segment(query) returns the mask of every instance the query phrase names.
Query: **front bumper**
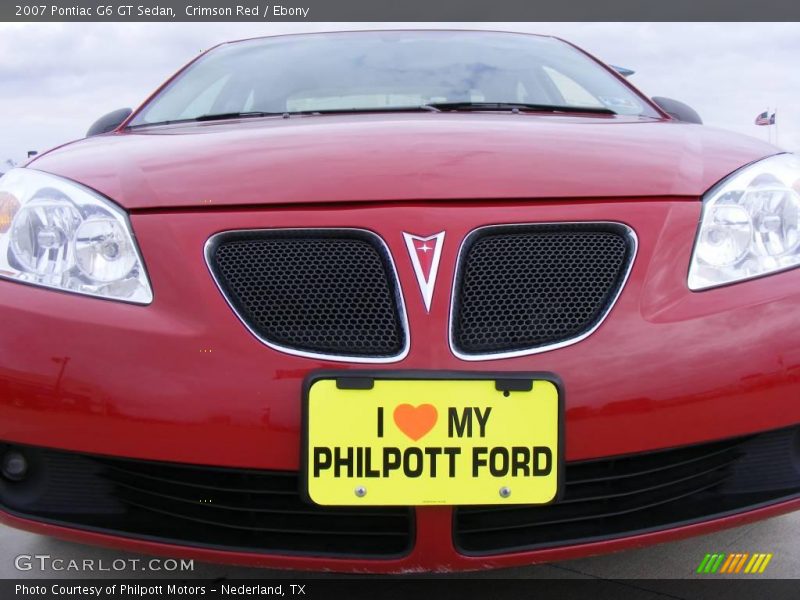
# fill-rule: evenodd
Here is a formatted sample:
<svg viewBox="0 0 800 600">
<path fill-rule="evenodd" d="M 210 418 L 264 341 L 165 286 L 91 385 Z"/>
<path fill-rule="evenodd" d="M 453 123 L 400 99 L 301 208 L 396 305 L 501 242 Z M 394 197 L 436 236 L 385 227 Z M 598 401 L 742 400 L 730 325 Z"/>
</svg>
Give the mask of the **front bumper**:
<svg viewBox="0 0 800 600">
<path fill-rule="evenodd" d="M 688 262 L 701 206 L 697 201 L 667 198 L 606 202 L 383 205 L 318 209 L 220 212 L 211 210 L 132 215 L 132 221 L 152 282 L 156 300 L 146 308 L 0 282 L 4 323 L 0 333 L 0 440 L 9 443 L 144 460 L 272 471 L 298 471 L 299 461 L 302 380 L 314 369 L 365 369 L 371 366 L 286 355 L 261 344 L 233 314 L 212 279 L 203 259 L 203 245 L 216 232 L 239 229 L 281 227 L 366 227 L 383 237 L 393 255 L 406 302 L 411 340 L 408 354 L 390 367 L 399 370 L 549 371 L 560 375 L 566 390 L 566 460 L 570 462 L 698 444 L 784 428 L 800 422 L 800 352 L 794 339 L 800 323 L 796 308 L 800 295 L 800 270 L 700 293 L 690 293 L 685 285 Z M 578 344 L 532 356 L 473 362 L 460 361 L 449 349 L 447 328 L 451 286 L 459 243 L 471 230 L 487 224 L 561 221 L 613 221 L 628 224 L 639 237 L 638 253 L 628 281 L 610 315 L 597 331 Z M 665 524 L 660 532 L 627 531 L 612 540 L 519 545 L 478 555 L 455 549 L 452 508 L 428 507 L 414 510 L 414 541 L 409 551 L 393 557 L 344 557 L 200 548 L 41 523 L 5 511 L 1 518 L 9 524 L 127 548 L 207 559 L 299 568 L 385 571 L 478 568 L 554 560 L 686 535 L 794 509 L 799 501 L 780 494 L 767 506 L 757 502 L 732 514 L 716 512 L 712 521 Z M 431 310 L 426 312 L 403 241 L 402 231 L 428 236 L 446 228 L 447 236 Z"/>
</svg>

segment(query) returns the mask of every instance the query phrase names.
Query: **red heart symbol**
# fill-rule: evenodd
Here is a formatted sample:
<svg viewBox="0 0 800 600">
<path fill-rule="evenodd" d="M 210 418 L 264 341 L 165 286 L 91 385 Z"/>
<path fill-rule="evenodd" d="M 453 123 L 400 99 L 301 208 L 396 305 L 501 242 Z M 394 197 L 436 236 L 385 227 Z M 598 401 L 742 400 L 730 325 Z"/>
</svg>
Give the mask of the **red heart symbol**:
<svg viewBox="0 0 800 600">
<path fill-rule="evenodd" d="M 436 408 L 430 404 L 423 404 L 416 407 L 409 404 L 401 404 L 396 407 L 393 414 L 394 420 L 399 429 L 412 440 L 417 441 L 428 433 L 436 423 L 438 416 Z"/>
</svg>

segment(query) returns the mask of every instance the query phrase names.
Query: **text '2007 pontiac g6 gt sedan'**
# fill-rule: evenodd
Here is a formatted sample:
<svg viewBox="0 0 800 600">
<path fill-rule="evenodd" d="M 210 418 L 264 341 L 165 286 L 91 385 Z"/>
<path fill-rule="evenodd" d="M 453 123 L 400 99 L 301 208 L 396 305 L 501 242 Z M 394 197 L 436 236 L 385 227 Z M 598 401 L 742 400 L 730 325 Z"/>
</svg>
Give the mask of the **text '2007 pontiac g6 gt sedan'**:
<svg viewBox="0 0 800 600">
<path fill-rule="evenodd" d="M 281 36 L 223 44 L 191 62 L 135 111 L 118 111 L 97 122 L 86 138 L 49 151 L 0 179 L 0 521 L 13 526 L 65 538 L 160 554 L 275 567 L 382 572 L 470 569 L 530 564 L 668 540 L 779 514 L 800 507 L 800 315 L 800 160 L 770 145 L 698 124 L 687 106 L 647 99 L 614 70 L 571 45 L 553 38 L 509 33 L 441 31 L 375 31 Z"/>
</svg>

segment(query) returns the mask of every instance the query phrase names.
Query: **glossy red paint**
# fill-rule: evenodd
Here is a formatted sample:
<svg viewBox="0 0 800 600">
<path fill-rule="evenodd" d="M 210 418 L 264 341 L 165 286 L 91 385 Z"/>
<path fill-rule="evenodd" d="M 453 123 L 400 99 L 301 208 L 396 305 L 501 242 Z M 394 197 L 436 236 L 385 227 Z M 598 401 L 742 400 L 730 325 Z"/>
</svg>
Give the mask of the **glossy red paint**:
<svg viewBox="0 0 800 600">
<path fill-rule="evenodd" d="M 666 120 L 611 117 L 492 113 L 297 116 L 287 119 L 278 117 L 147 128 L 99 136 L 57 149 L 38 158 L 28 166 L 81 181 L 131 210 L 159 208 L 216 207 L 345 202 L 575 198 L 633 198 L 647 196 L 699 196 L 720 179 L 745 164 L 778 152 L 777 148 L 752 138 L 718 130 Z"/>
<path fill-rule="evenodd" d="M 132 220 L 155 291 L 155 301 L 147 308 L 65 294 L 2 281 L 3 343 L 0 347 L 0 439 L 85 452 L 180 462 L 273 469 L 297 469 L 299 461 L 301 381 L 313 368 L 366 368 L 362 365 L 309 359 L 281 354 L 258 342 L 231 312 L 212 280 L 202 257 L 205 240 L 218 231 L 243 228 L 365 226 L 384 237 L 395 259 L 409 314 L 412 347 L 406 358 L 388 368 L 411 369 L 553 371 L 563 379 L 566 391 L 566 451 L 568 460 L 638 452 L 745 434 L 800 422 L 800 351 L 789 332 L 799 329 L 800 271 L 791 271 L 729 287 L 696 294 L 686 289 L 686 274 L 701 203 L 678 198 L 643 198 L 617 201 L 454 203 L 412 202 L 338 205 L 336 209 L 297 207 L 229 211 L 204 210 L 134 214 Z M 579 344 L 533 356 L 474 363 L 459 361 L 449 350 L 447 336 L 448 302 L 459 243 L 472 228 L 490 223 L 602 220 L 625 222 L 637 232 L 640 247 L 629 280 L 610 316 L 595 333 Z M 193 556 L 297 567 L 390 570 L 519 564 L 581 553 L 567 549 L 473 559 L 452 557 L 448 508 L 418 511 L 418 546 L 408 558 L 398 561 L 324 561 L 186 551 Z M 425 311 L 401 231 L 437 231 L 448 229 L 430 314 Z M 158 549 L 160 545 L 126 542 L 128 547 Z M 423 533 L 428 526 L 440 532 L 431 540 Z M 108 536 L 80 534 L 82 539 L 107 540 Z M 628 540 L 636 544 L 665 534 Z M 607 547 L 602 544 L 584 547 L 595 552 Z"/>
<path fill-rule="evenodd" d="M 570 461 L 672 447 L 800 424 L 799 269 L 695 294 L 687 289 L 687 271 L 701 209 L 700 197 L 707 189 L 739 167 L 779 151 L 774 147 L 734 134 L 671 121 L 609 117 L 439 113 L 435 114 L 323 116 L 172 126 L 110 134 L 64 146 L 35 159 L 29 166 L 79 181 L 127 207 L 155 294 L 151 306 L 136 306 L 0 281 L 0 440 L 97 454 L 209 465 L 295 470 L 299 467 L 301 382 L 313 369 L 387 369 L 556 372 L 566 390 L 566 458 Z M 395 261 L 408 312 L 411 341 L 409 355 L 394 364 L 378 366 L 295 357 L 270 349 L 252 336 L 227 305 L 205 265 L 203 249 L 210 236 L 226 230 L 289 227 L 361 227 L 383 237 Z M 630 277 L 611 313 L 596 332 L 578 344 L 526 357 L 466 363 L 453 355 L 448 344 L 449 303 L 459 245 L 469 232 L 484 225 L 560 221 L 616 221 L 632 227 L 640 242 Z M 461 555 L 453 548 L 449 507 L 423 507 L 416 511 L 417 541 L 409 556 L 386 561 L 268 555 L 189 548 L 39 524 L 1 513 L 2 522 L 44 533 L 132 550 L 245 564 L 307 569 L 385 572 L 487 568 L 570 558 L 701 533 L 799 508 L 798 500 L 712 521 L 610 541 L 478 558 Z M 402 234 L 429 235 L 446 232 L 430 313 L 424 305 Z"/>
<path fill-rule="evenodd" d="M 145 307 L 82 297 L 1 281 L 5 343 L 0 346 L 0 439 L 97 453 L 230 466 L 297 469 L 301 381 L 312 369 L 371 367 L 291 356 L 269 349 L 250 334 L 231 311 L 210 276 L 203 257 L 204 242 L 216 232 L 244 228 L 366 226 L 383 237 L 394 256 L 407 305 L 412 347 L 403 361 L 371 368 L 466 370 L 553 371 L 565 381 L 567 400 L 567 456 L 569 460 L 662 448 L 779 427 L 800 421 L 800 404 L 794 401 L 800 366 L 800 352 L 792 337 L 783 334 L 797 326 L 800 277 L 798 270 L 738 284 L 734 295 L 728 287 L 695 294 L 686 289 L 686 274 L 701 203 L 653 198 L 636 201 L 467 204 L 416 203 L 337 206 L 337 210 L 302 208 L 133 215 L 132 221 L 155 292 L 155 302 Z M 640 244 L 630 278 L 611 314 L 597 332 L 579 344 L 537 355 L 496 361 L 462 362 L 450 352 L 447 336 L 449 301 L 458 246 L 469 230 L 487 223 L 605 220 L 624 222 L 636 230 Z M 401 231 L 439 231 L 444 223 L 447 230 L 431 312 L 426 313 Z"/>
</svg>

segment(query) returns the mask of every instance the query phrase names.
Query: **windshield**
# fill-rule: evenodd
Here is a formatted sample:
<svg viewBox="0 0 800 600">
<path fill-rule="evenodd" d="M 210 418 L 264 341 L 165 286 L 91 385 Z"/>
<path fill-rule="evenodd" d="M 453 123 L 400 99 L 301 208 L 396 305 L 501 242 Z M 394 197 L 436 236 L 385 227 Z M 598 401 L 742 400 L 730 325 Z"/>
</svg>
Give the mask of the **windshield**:
<svg viewBox="0 0 800 600">
<path fill-rule="evenodd" d="M 223 45 L 200 58 L 153 99 L 131 122 L 132 126 L 189 120 L 216 115 L 260 114 L 347 110 L 387 110 L 448 103 L 522 104 L 611 111 L 623 115 L 659 116 L 647 103 L 593 60 L 566 43 L 553 38 L 510 33 L 437 31 L 384 31 L 301 35 L 257 39 Z"/>
</svg>

